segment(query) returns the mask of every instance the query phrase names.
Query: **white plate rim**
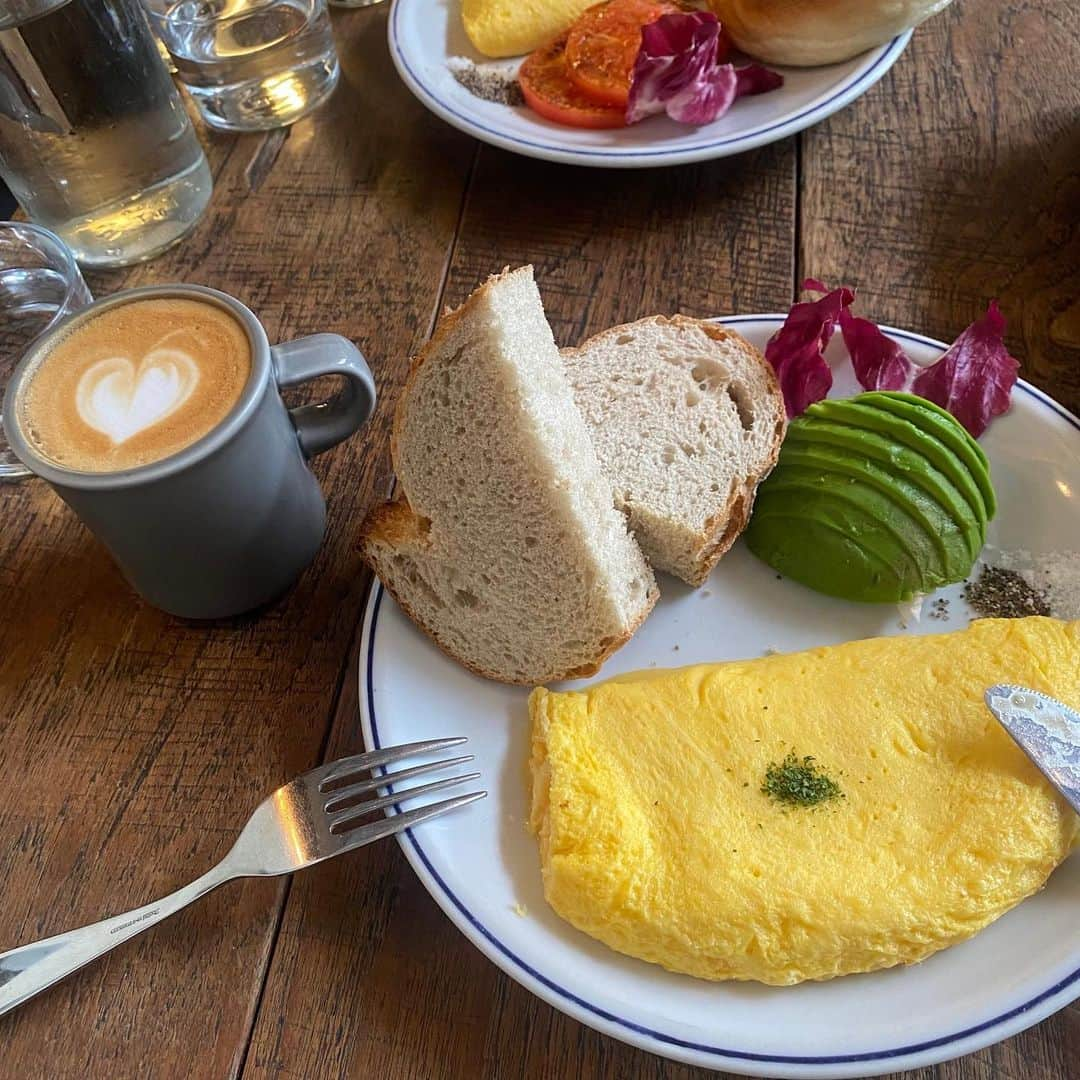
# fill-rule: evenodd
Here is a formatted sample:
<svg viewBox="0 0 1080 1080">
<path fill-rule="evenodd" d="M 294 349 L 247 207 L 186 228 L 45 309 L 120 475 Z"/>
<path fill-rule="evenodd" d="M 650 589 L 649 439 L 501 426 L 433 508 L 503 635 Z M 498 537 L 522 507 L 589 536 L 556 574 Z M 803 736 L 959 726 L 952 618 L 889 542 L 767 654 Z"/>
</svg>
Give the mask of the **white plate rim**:
<svg viewBox="0 0 1080 1080">
<path fill-rule="evenodd" d="M 964 1056 L 1013 1036 L 1043 1020 L 1080 997 L 1080 967 L 1019 1005 L 950 1035 L 901 1046 L 849 1054 L 807 1055 L 764 1054 L 691 1042 L 617 1016 L 532 967 L 488 929 L 480 917 L 462 902 L 437 873 L 412 828 L 398 834 L 398 843 L 425 888 L 458 929 L 492 962 L 525 988 L 561 1012 L 602 1033 L 660 1056 L 692 1065 L 746 1075 L 780 1078 L 864 1077 L 927 1067 Z M 366 603 L 359 654 L 359 701 L 362 733 L 366 750 L 381 748 L 374 705 L 372 672 L 376 624 L 386 589 L 375 578 Z M 1080 432 L 1080 418 L 1047 394 L 1023 379 L 1015 387 Z M 887 336 L 944 351 L 947 344 L 931 337 L 882 325 Z M 721 317 L 714 321 L 733 327 L 746 322 L 784 322 L 785 314 L 767 313 Z M 401 812 L 391 807 L 388 816 Z"/>
<path fill-rule="evenodd" d="M 639 168 L 686 164 L 734 155 L 780 140 L 826 119 L 866 92 L 884 76 L 904 51 L 913 33 L 911 29 L 864 55 L 866 60 L 838 86 L 794 116 L 694 146 L 675 150 L 607 149 L 570 149 L 556 141 L 533 140 L 507 134 L 460 111 L 425 80 L 410 61 L 399 27 L 403 12 L 410 7 L 431 0 L 393 0 L 387 31 L 391 59 L 400 76 L 412 93 L 432 112 L 451 125 L 484 142 L 522 155 L 561 163 L 612 168 Z"/>
</svg>

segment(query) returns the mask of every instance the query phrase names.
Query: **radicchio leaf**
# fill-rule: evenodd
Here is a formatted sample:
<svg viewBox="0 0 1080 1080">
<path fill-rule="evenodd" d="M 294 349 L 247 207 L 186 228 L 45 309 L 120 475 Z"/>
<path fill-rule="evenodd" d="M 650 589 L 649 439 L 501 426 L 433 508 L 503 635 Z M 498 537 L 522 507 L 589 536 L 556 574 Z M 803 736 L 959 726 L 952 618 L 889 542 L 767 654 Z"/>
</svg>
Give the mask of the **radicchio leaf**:
<svg viewBox="0 0 1080 1080">
<path fill-rule="evenodd" d="M 823 355 L 841 314 L 854 300 L 854 291 L 842 286 L 815 300 L 794 304 L 781 329 L 770 339 L 764 354 L 775 370 L 783 394 L 788 418 L 798 416 L 811 404 L 826 397 L 833 381 L 831 371 Z M 825 291 L 820 282 L 809 279 L 802 285 L 804 290 Z"/>
<path fill-rule="evenodd" d="M 709 123 L 725 113 L 738 96 L 766 92 L 783 84 L 783 76 L 755 64 L 737 70 L 731 64 L 717 64 L 720 24 L 714 13 L 695 11 L 665 15 L 642 28 L 642 43 L 633 67 L 626 117 L 628 125 L 665 110 L 672 119 L 684 123 L 698 125 Z"/>
<path fill-rule="evenodd" d="M 884 334 L 876 324 L 869 320 L 854 316 L 845 308 L 839 312 L 839 325 L 858 381 L 866 390 L 910 390 L 917 370 L 916 365 L 896 342 Z"/>
<path fill-rule="evenodd" d="M 771 91 L 780 88 L 784 82 L 784 77 L 778 73 L 759 64 L 753 63 L 740 68 L 735 69 L 736 81 L 736 97 L 755 95 Z"/>
<path fill-rule="evenodd" d="M 1019 367 L 1018 361 L 1010 355 L 1003 341 L 1007 322 L 993 299 L 983 318 L 972 323 L 936 362 L 918 373 L 913 382 L 913 392 L 945 408 L 976 438 L 984 431 L 992 419 L 1008 410 Z"/>
<path fill-rule="evenodd" d="M 801 414 L 810 404 L 827 396 L 833 377 L 822 354 L 834 330 L 839 325 L 859 384 L 867 390 L 908 390 L 941 406 L 956 418 L 974 438 L 980 436 L 994 417 L 1007 411 L 1020 364 L 1008 352 L 1004 342 L 1006 323 L 996 301 L 991 301 L 983 318 L 971 324 L 936 362 L 924 368 L 916 363 L 872 321 L 853 316 L 849 309 L 855 297 L 846 286 L 831 291 L 820 281 L 806 278 L 801 289 L 825 294 L 817 300 L 794 304 L 782 328 L 769 341 L 765 355 L 777 372 L 789 418 Z"/>
</svg>

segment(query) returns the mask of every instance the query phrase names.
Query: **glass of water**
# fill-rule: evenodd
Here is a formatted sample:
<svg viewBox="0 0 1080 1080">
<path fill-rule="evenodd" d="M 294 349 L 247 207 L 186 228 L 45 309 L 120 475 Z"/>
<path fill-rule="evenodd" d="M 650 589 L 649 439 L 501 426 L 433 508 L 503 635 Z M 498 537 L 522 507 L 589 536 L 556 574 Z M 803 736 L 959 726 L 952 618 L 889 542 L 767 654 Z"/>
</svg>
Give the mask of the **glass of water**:
<svg viewBox="0 0 1080 1080">
<path fill-rule="evenodd" d="M 57 236 L 35 225 L 16 222 L 0 222 L 0 396 L 9 377 L 31 343 L 67 315 L 89 304 L 92 299 L 71 251 Z M 0 483 L 20 480 L 32 474 L 12 455 L 0 427 Z"/>
<path fill-rule="evenodd" d="M 339 66 L 325 0 L 144 0 L 159 35 L 172 58 L 178 74 L 210 126 L 231 131 L 264 130 L 290 124 L 314 109 L 331 94 L 339 79 Z"/>
<path fill-rule="evenodd" d="M 178 93 L 160 57 L 149 24 L 137 0 L 0 0 L 0 173 L 30 219 L 61 235 L 85 266 L 121 266 L 152 257 L 185 235 L 199 219 L 211 194 L 213 177 Z"/>
</svg>

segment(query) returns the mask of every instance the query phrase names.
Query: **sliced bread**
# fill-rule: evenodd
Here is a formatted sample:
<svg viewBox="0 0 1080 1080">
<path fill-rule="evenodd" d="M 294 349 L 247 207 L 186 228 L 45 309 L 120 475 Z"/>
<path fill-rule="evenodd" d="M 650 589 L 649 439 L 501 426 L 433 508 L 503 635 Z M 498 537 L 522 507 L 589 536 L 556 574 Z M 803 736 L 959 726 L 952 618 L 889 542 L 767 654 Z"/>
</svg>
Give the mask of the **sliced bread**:
<svg viewBox="0 0 1080 1080">
<path fill-rule="evenodd" d="M 620 508 L 653 568 L 670 572 L 694 586 L 702 584 L 719 558 L 729 549 L 747 523 L 758 484 L 774 466 L 786 428 L 785 406 L 774 372 L 759 351 L 739 335 L 715 323 L 679 316 L 668 318 L 656 316 L 604 331 L 577 348 L 562 351 L 567 373 Z"/>
<path fill-rule="evenodd" d="M 658 597 L 655 580 L 614 501 L 566 376 L 529 266 L 490 278 L 459 309 L 446 315 L 413 365 L 396 412 L 391 447 L 401 493 L 398 500 L 376 509 L 365 524 L 361 548 L 367 560 L 400 605 L 449 655 L 483 677 L 532 685 L 593 674 L 642 622 Z"/>
</svg>

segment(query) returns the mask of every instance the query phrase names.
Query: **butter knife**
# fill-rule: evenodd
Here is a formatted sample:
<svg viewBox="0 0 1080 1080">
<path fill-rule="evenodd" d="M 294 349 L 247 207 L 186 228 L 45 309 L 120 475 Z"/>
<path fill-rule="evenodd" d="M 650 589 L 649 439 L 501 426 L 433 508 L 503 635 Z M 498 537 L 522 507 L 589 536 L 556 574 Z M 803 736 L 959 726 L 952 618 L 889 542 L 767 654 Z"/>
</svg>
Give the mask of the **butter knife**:
<svg viewBox="0 0 1080 1080">
<path fill-rule="evenodd" d="M 1014 685 L 996 685 L 985 691 L 985 701 L 991 711 L 1012 737 L 1076 811 L 1080 814 L 1080 714 L 1056 699 L 1040 692 Z"/>
</svg>

